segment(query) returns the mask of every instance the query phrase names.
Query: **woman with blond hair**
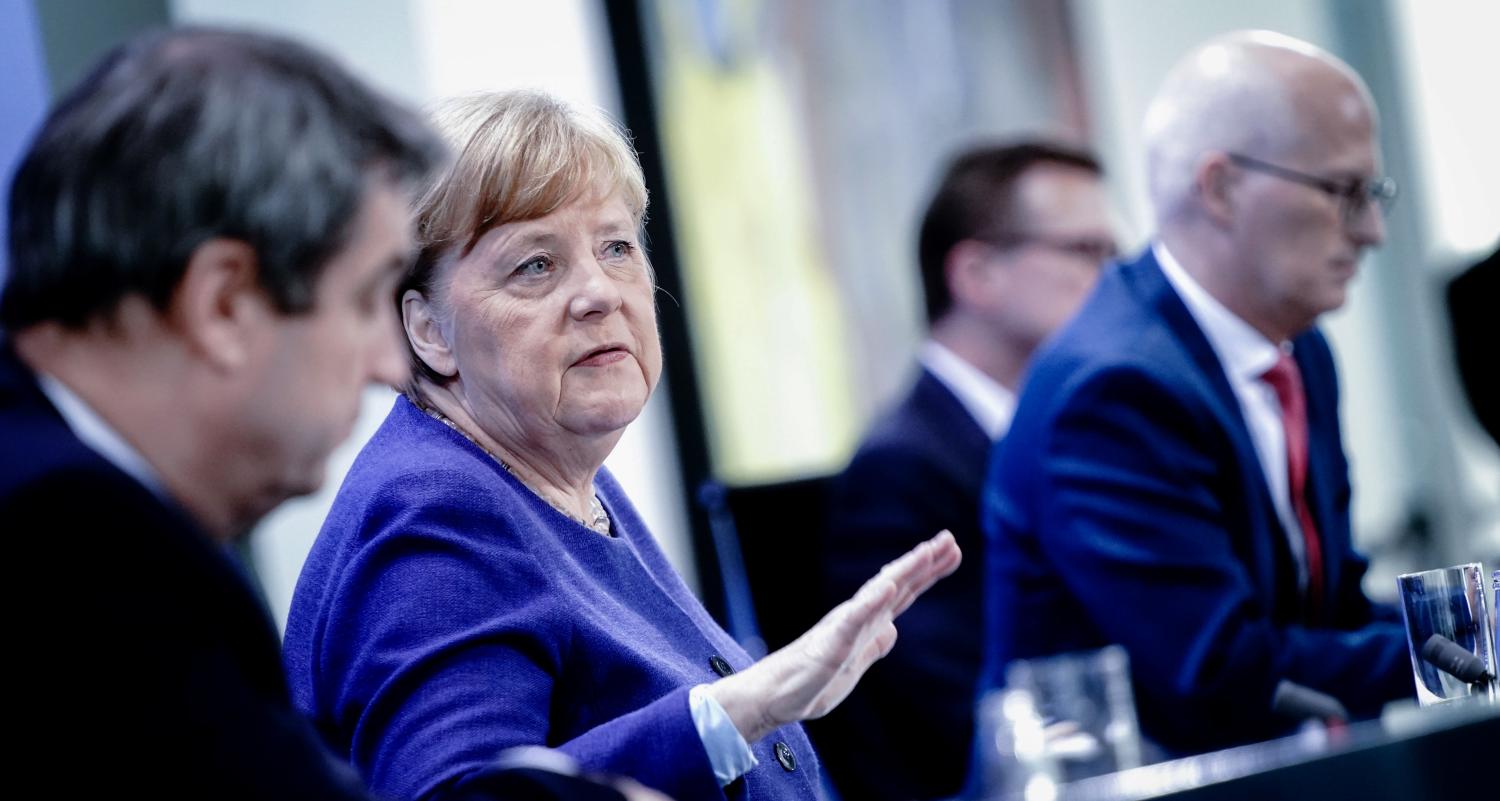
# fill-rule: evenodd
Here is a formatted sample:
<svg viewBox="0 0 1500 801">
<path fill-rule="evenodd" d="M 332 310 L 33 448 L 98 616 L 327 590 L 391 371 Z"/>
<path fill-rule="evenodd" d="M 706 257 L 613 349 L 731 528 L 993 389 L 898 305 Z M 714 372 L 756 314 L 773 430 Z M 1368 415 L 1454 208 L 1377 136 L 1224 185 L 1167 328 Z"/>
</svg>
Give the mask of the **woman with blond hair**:
<svg viewBox="0 0 1500 801">
<path fill-rule="evenodd" d="M 827 713 L 895 642 L 892 618 L 960 561 L 957 547 L 945 532 L 890 565 L 795 643 L 755 663 L 716 625 L 684 585 L 603 462 L 655 388 L 662 366 L 651 271 L 639 240 L 648 198 L 634 152 L 612 122 L 539 93 L 479 95 L 452 102 L 437 117 L 459 156 L 419 203 L 419 258 L 398 297 L 413 365 L 413 379 L 349 473 L 308 560 L 296 592 L 284 648 L 296 702 L 377 789 L 399 797 L 438 797 L 503 748 L 530 743 L 556 747 L 589 768 L 628 775 L 678 798 L 812 799 L 818 795 L 817 763 L 798 721 Z"/>
</svg>

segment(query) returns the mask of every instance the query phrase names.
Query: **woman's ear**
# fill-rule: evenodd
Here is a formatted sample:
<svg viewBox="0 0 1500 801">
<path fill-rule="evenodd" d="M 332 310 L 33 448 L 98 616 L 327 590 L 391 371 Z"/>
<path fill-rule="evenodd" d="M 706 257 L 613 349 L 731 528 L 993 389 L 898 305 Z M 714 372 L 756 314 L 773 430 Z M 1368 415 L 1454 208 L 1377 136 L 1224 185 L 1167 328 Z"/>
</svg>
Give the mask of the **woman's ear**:
<svg viewBox="0 0 1500 801">
<path fill-rule="evenodd" d="M 401 303 L 403 330 L 413 350 L 425 365 L 440 375 L 451 378 L 457 375 L 457 365 L 450 346 L 435 313 L 433 305 L 422 293 L 414 289 L 409 289 L 403 294 Z"/>
</svg>

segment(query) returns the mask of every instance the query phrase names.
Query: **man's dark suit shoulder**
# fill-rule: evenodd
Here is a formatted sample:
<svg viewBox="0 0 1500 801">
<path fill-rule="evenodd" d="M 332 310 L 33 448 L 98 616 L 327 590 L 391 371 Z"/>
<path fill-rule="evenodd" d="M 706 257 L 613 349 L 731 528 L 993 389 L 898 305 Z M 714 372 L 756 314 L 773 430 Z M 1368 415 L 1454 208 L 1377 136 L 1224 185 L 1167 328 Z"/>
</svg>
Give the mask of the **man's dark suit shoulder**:
<svg viewBox="0 0 1500 801">
<path fill-rule="evenodd" d="M 846 597 L 868 577 L 867 561 L 878 567 L 944 527 L 952 529 L 961 547 L 978 547 L 977 498 L 990 441 L 950 390 L 924 369 L 907 395 L 871 426 L 868 434 L 844 471 L 833 480 L 828 531 L 831 553 L 827 563 L 837 586 L 830 589 L 832 599 Z M 951 588 L 956 576 L 943 583 Z"/>
<path fill-rule="evenodd" d="M 873 423 L 849 464 L 836 482 L 839 489 L 846 492 L 858 492 L 865 481 L 879 479 L 890 484 L 879 488 L 882 492 L 915 482 L 920 484 L 924 473 L 930 471 L 948 480 L 956 489 L 973 488 L 976 492 L 982 478 L 971 469 L 976 462 L 982 465 L 988 451 L 989 440 L 951 391 L 929 372 L 923 369 L 906 396 Z"/>
<path fill-rule="evenodd" d="M 27 738 L 18 758 L 62 795 L 102 795 L 144 790 L 157 797 L 276 798 L 365 798 L 350 774 L 330 761 L 286 698 L 275 631 L 242 571 L 174 505 L 164 501 L 79 441 L 11 352 L 0 358 L 0 513 L 12 532 L 13 557 L 32 580 L 8 584 L 12 608 L 25 610 L 18 623 L 20 685 L 26 688 L 11 711 Z"/>
<path fill-rule="evenodd" d="M 979 616 L 982 609 L 982 537 L 978 525 L 978 494 L 991 442 L 953 393 L 928 371 L 922 370 L 907 394 L 874 422 L 848 467 L 835 479 L 823 566 L 829 604 L 846 597 L 884 564 L 945 527 L 953 533 L 966 558 L 956 573 L 933 587 L 902 616 L 900 640 L 890 655 L 873 667 L 846 701 L 826 718 L 809 726 L 836 787 L 847 797 L 877 799 L 946 797 L 958 792 L 966 770 L 972 721 L 973 690 L 981 658 Z"/>
</svg>

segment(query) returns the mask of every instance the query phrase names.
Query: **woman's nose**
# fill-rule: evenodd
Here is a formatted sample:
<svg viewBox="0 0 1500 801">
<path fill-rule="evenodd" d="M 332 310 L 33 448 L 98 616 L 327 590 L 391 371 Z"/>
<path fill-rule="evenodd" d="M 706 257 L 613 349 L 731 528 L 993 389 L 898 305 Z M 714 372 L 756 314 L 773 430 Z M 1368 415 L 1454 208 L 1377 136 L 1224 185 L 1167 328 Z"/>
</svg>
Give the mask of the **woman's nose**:
<svg viewBox="0 0 1500 801">
<path fill-rule="evenodd" d="M 607 268 L 596 259 L 591 256 L 581 263 L 580 282 L 570 302 L 570 313 L 577 319 L 584 319 L 595 314 L 606 315 L 618 309 L 624 300 L 616 280 L 608 274 Z"/>
</svg>

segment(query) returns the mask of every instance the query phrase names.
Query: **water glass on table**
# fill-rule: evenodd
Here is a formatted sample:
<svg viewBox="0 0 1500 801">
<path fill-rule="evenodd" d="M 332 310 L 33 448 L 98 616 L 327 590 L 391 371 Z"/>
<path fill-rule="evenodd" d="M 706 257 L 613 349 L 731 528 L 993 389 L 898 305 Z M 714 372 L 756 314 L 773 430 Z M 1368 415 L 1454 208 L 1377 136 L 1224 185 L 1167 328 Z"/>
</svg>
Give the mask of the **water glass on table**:
<svg viewBox="0 0 1500 801">
<path fill-rule="evenodd" d="M 1131 690 L 1127 653 L 1118 645 L 1095 651 L 1013 662 L 1005 669 L 1006 686 L 986 695 L 979 708 L 979 772 L 984 796 L 1017 794 L 1028 798 L 1045 797 L 1057 784 L 1141 766 L 1141 742 Z"/>
<path fill-rule="evenodd" d="M 1490 616 L 1482 566 L 1478 562 L 1402 575 L 1397 578 L 1419 703 L 1423 706 L 1460 701 L 1497 701 L 1495 623 Z"/>
</svg>

